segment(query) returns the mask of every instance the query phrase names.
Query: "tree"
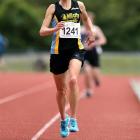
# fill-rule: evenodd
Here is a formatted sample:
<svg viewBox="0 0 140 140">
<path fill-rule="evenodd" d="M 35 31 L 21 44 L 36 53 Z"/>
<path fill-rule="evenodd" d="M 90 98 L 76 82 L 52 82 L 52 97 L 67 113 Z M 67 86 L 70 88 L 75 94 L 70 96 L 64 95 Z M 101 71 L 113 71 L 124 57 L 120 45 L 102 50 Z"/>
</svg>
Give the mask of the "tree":
<svg viewBox="0 0 140 140">
<path fill-rule="evenodd" d="M 140 50 L 140 42 L 139 38 L 140 34 L 140 27 L 139 29 L 140 22 L 140 18 L 139 9 L 140 1 L 138 0 L 101 0 L 80 0 L 85 3 L 87 10 L 93 11 L 96 16 L 96 22 L 102 29 L 107 37 L 108 43 L 105 47 L 104 46 L 105 50 L 122 51 Z M 58 0 L 19 0 L 5 0 L 1 0 L 0 9 L 0 30 L 3 34 L 7 36 L 12 47 L 10 48 L 17 49 L 32 48 L 37 49 L 37 48 L 41 49 L 41 48 L 45 49 L 49 48 L 50 44 L 50 38 L 40 38 L 38 33 L 43 19 L 45 14 L 45 10 L 51 2 L 52 3 Z"/>
<path fill-rule="evenodd" d="M 39 36 L 39 30 L 41 25 L 42 19 L 44 13 L 43 10 L 40 9 L 42 8 L 36 7 L 28 3 L 24 0 L 20 0 L 20 4 L 18 0 L 5 0 L 7 1 L 3 1 L 3 2 L 0 6 L 1 11 L 0 12 L 0 30 L 7 36 L 10 41 L 10 43 L 11 49 L 15 49 L 22 50 L 26 48 L 30 48 L 31 47 L 35 49 L 39 48 L 39 46 L 46 46 L 46 41 L 41 39 Z"/>
</svg>

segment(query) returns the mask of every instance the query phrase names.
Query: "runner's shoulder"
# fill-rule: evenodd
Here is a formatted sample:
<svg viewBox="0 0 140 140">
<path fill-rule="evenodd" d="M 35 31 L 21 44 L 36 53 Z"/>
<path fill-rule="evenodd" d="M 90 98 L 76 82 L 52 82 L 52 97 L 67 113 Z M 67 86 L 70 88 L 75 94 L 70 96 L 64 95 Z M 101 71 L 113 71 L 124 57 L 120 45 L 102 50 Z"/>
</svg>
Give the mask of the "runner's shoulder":
<svg viewBox="0 0 140 140">
<path fill-rule="evenodd" d="M 47 7 L 47 11 L 50 11 L 48 12 L 53 14 L 55 11 L 55 4 L 50 4 L 48 8 Z"/>
<path fill-rule="evenodd" d="M 84 3 L 81 1 L 77 1 L 78 5 L 80 6 L 84 6 Z"/>
<path fill-rule="evenodd" d="M 83 11 L 85 8 L 85 6 L 83 2 L 79 1 L 77 1 L 78 4 L 81 11 Z"/>
</svg>

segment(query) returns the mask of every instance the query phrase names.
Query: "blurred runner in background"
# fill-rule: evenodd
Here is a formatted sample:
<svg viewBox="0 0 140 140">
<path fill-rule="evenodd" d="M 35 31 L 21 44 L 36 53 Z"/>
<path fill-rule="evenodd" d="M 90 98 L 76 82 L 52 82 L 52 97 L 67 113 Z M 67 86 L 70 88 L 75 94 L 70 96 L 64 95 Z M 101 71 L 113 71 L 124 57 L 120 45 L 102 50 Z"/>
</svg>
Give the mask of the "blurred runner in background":
<svg viewBox="0 0 140 140">
<path fill-rule="evenodd" d="M 6 49 L 8 42 L 6 38 L 1 34 L 0 35 L 0 67 L 2 67 L 6 64 L 5 63 L 3 56 L 6 50 Z"/>
<path fill-rule="evenodd" d="M 88 98 L 89 97 L 93 94 L 93 79 L 96 86 L 100 86 L 101 81 L 100 66 L 100 56 L 102 52 L 102 50 L 101 46 L 106 44 L 107 41 L 105 36 L 99 26 L 95 25 L 94 24 L 95 40 L 94 44 L 91 50 L 91 46 L 89 49 L 88 46 L 85 42 L 86 42 L 86 39 L 88 34 L 85 27 L 83 26 L 81 30 L 82 38 L 82 42 L 84 43 L 86 51 L 85 58 L 84 72 L 85 76 L 85 86 L 86 86 L 85 90 L 85 94 Z M 91 20 L 94 21 L 95 21 L 95 17 L 93 13 L 89 12 L 88 13 L 88 14 Z"/>
</svg>

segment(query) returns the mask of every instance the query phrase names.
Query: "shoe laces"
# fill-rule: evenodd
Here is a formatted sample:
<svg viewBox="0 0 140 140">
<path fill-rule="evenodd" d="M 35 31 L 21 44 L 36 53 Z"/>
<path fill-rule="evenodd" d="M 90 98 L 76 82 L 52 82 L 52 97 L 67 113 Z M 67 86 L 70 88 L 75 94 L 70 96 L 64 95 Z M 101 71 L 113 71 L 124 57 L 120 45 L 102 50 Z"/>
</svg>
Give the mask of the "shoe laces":
<svg viewBox="0 0 140 140">
<path fill-rule="evenodd" d="M 65 131 L 66 129 L 66 121 L 61 121 L 61 129 Z"/>
<path fill-rule="evenodd" d="M 76 123 L 77 125 L 76 120 L 72 119 L 71 119 L 70 122 L 72 127 L 75 127 Z"/>
</svg>

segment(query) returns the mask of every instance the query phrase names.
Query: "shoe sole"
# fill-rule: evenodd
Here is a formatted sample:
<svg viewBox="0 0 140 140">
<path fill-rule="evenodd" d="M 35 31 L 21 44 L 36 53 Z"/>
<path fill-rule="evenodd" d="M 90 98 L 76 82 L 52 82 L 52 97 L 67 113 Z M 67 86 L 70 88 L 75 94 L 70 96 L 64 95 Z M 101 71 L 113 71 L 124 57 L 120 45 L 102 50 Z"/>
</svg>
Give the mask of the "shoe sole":
<svg viewBox="0 0 140 140">
<path fill-rule="evenodd" d="M 78 132 L 80 130 L 68 130 L 71 132 Z"/>
<path fill-rule="evenodd" d="M 69 136 L 70 132 L 70 130 L 68 134 L 68 135 L 65 136 L 61 135 L 62 138 L 65 138 Z"/>
</svg>

